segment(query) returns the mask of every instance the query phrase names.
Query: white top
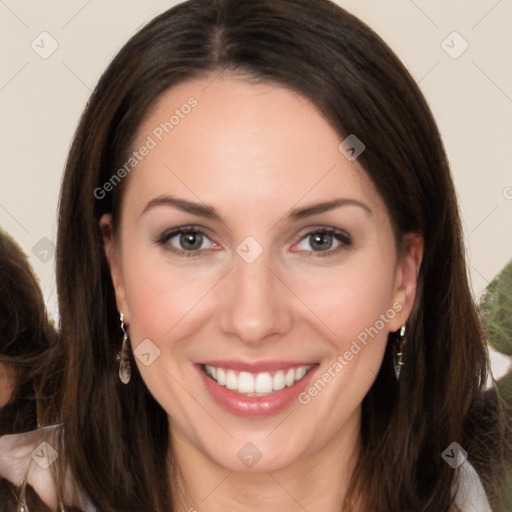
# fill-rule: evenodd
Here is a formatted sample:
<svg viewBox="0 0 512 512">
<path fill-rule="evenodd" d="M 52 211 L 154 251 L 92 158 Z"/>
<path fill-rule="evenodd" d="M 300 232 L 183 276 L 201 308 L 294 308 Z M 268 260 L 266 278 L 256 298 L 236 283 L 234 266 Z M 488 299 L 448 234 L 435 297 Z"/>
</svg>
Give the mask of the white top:
<svg viewBox="0 0 512 512">
<path fill-rule="evenodd" d="M 56 510 L 58 505 L 53 475 L 50 469 L 51 465 L 58 456 L 59 447 L 53 436 L 55 429 L 62 425 L 53 425 L 22 434 L 7 435 L 0 437 L 0 475 L 19 487 L 25 480 L 32 486 L 43 502 L 49 506 L 52 510 Z M 467 459 L 460 467 L 460 481 L 459 490 L 455 502 L 463 512 L 493 512 L 490 506 L 479 476 Z M 70 475 L 67 474 L 64 492 L 64 504 L 77 506 L 85 512 L 97 512 L 93 506 L 85 499 L 78 497 L 74 500 L 70 499 L 72 487 Z"/>
<path fill-rule="evenodd" d="M 455 503 L 459 506 L 462 512 L 492 512 L 490 505 L 479 477 L 476 471 L 469 461 L 466 460 L 460 467 L 460 478 L 459 491 L 456 497 Z"/>
</svg>

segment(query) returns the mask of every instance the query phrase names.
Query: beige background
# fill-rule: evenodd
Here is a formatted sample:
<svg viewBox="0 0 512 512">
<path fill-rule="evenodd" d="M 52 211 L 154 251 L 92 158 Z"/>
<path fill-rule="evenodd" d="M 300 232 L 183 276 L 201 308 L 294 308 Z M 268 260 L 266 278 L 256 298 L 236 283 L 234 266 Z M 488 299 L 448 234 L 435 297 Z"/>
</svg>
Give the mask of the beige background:
<svg viewBox="0 0 512 512">
<path fill-rule="evenodd" d="M 80 114 L 101 73 L 118 50 L 145 22 L 178 2 L 153 0 L 88 0 L 0 0 L 0 44 L 3 51 L 0 72 L 0 140 L 2 157 L 0 168 L 0 226 L 14 237 L 26 251 L 39 278 L 51 314 L 57 319 L 57 304 L 52 253 L 56 230 L 56 213 L 60 182 L 67 152 Z M 467 245 L 467 255 L 475 297 L 479 297 L 487 285 L 512 257 L 512 174 L 511 170 L 512 100 L 512 0 L 385 0 L 346 0 L 337 2 L 375 29 L 399 56 L 419 83 L 436 117 L 450 160 L 460 202 Z M 497 377 L 505 371 L 511 362 L 494 354 L 493 363 Z M 42 57 L 53 45 L 59 45 L 51 56 Z"/>
</svg>

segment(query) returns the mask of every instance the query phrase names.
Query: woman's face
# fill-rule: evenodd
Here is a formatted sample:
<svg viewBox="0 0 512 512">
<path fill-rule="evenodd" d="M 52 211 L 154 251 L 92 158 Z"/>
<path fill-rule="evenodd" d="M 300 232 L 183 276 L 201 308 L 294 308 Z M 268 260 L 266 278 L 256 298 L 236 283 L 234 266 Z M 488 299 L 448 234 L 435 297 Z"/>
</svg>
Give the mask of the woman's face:
<svg viewBox="0 0 512 512">
<path fill-rule="evenodd" d="M 359 427 L 361 403 L 379 371 L 389 332 L 398 330 L 411 311 L 421 250 L 421 238 L 412 236 L 405 255 L 398 257 L 391 223 L 383 201 L 363 170 L 338 149 L 342 140 L 312 104 L 293 91 L 270 84 L 255 85 L 232 76 L 184 82 L 164 93 L 141 126 L 133 149 L 139 151 L 124 190 L 118 238 L 109 236 L 110 215 L 101 218 L 119 311 L 124 313 L 138 368 L 148 389 L 169 415 L 174 443 L 232 471 L 269 471 L 285 467 L 328 448 L 341 439 L 352 447 Z M 364 132 L 355 135 L 364 142 Z"/>
</svg>

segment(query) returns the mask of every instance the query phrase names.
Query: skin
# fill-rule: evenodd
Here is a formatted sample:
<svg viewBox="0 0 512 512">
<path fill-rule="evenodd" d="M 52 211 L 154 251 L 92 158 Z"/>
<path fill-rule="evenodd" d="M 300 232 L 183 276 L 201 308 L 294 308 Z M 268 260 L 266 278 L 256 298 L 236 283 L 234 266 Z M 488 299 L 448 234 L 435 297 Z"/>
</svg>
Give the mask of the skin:
<svg viewBox="0 0 512 512">
<path fill-rule="evenodd" d="M 398 330 L 411 313 L 423 248 L 422 236 L 411 234 L 404 240 L 404 251 L 398 256 L 392 225 L 383 200 L 357 161 L 351 162 L 337 149 L 342 140 L 313 104 L 295 92 L 274 84 L 254 84 L 233 75 L 184 82 L 165 92 L 140 127 L 135 147 L 139 147 L 159 124 L 193 95 L 199 104 L 148 153 L 126 179 L 119 231 L 113 235 L 110 214 L 100 219 L 118 307 L 124 313 L 133 349 L 148 337 L 161 353 L 148 367 L 137 360 L 137 366 L 149 390 L 169 415 L 172 440 L 182 477 L 183 498 L 177 498 L 177 510 L 236 510 L 273 512 L 303 508 L 311 512 L 339 510 L 355 460 L 353 453 L 358 447 L 362 400 L 374 381 L 383 357 L 388 332 Z M 317 377 L 322 375 L 364 330 L 396 304 L 402 309 L 306 406 L 295 401 L 291 407 L 269 418 L 248 419 L 234 416 L 217 405 L 204 389 L 192 363 L 216 359 L 318 361 Z M 155 241 L 167 230 L 193 225 L 207 231 L 198 257 L 173 254 L 168 247 L 186 250 L 178 235 L 161 245 Z M 165 194 L 212 206 L 224 221 L 210 220 L 163 204 L 144 210 L 150 201 Z M 351 198 L 367 206 L 347 205 L 298 220 L 286 220 L 290 210 L 338 198 Z M 338 228 L 351 236 L 350 246 L 333 239 L 322 251 L 307 234 L 318 228 Z M 234 251 L 248 235 L 263 247 L 263 254 L 249 264 Z M 250 441 L 263 455 L 251 469 L 244 466 L 236 455 Z M 321 253 L 340 248 L 338 252 L 324 257 Z"/>
<path fill-rule="evenodd" d="M 0 363 L 0 408 L 5 406 L 9 401 L 11 397 L 14 390 L 14 370 L 10 364 L 6 363 Z"/>
</svg>

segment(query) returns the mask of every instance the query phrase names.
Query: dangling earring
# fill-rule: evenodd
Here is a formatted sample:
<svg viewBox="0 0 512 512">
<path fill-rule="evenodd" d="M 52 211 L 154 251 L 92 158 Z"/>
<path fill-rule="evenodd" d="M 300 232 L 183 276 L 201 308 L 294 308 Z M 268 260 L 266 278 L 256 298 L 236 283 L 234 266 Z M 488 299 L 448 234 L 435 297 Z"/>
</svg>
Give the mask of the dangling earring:
<svg viewBox="0 0 512 512">
<path fill-rule="evenodd" d="M 121 329 L 123 332 L 123 336 L 122 347 L 120 351 L 117 356 L 117 360 L 120 362 L 119 369 L 119 378 L 124 384 L 128 384 L 130 380 L 131 374 L 131 368 L 129 358 L 129 350 L 128 345 L 129 341 L 127 333 L 125 329 L 124 315 L 121 311 L 120 317 Z"/>
<path fill-rule="evenodd" d="M 404 323 L 400 329 L 399 336 L 395 343 L 393 358 L 393 364 L 396 380 L 398 381 L 400 376 L 401 368 L 404 364 L 403 359 L 403 349 L 405 342 L 404 338 L 406 330 L 406 324 Z"/>
</svg>

